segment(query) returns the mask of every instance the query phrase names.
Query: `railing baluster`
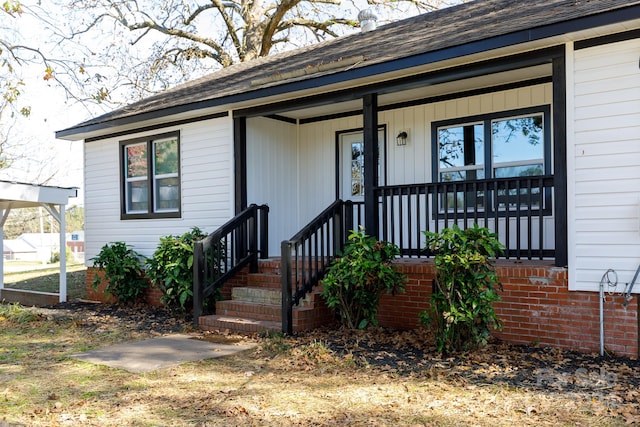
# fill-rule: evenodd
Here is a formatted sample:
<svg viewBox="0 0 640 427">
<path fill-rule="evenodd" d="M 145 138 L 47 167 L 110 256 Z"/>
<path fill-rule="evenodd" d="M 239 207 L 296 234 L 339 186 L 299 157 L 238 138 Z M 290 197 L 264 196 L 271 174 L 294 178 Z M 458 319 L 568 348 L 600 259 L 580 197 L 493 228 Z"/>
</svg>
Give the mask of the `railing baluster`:
<svg viewBox="0 0 640 427">
<path fill-rule="evenodd" d="M 539 227 L 539 259 L 544 259 L 544 217 L 543 213 L 546 196 L 545 198 L 546 189 L 544 185 L 544 181 L 542 177 L 538 177 L 539 198 L 540 196 L 539 205 L 538 215 Z"/>
<path fill-rule="evenodd" d="M 468 227 L 468 220 L 467 216 L 468 208 L 468 194 L 467 183 L 463 181 L 460 185 L 462 186 L 463 190 L 463 204 L 462 211 L 464 227 L 462 228 L 467 229 Z M 475 208 L 474 211 L 475 213 Z"/>
<path fill-rule="evenodd" d="M 506 258 L 510 258 L 511 239 L 510 238 L 510 216 L 509 199 L 509 195 L 510 187 L 509 183 L 505 183 L 505 231 L 506 241 L 505 248 Z"/>
<path fill-rule="evenodd" d="M 521 256 L 521 208 L 520 210 L 521 202 L 521 188 L 520 183 L 522 182 L 518 179 L 516 182 L 516 207 L 515 211 L 516 225 L 516 259 L 520 260 Z"/>
<path fill-rule="evenodd" d="M 393 242 L 395 242 L 395 232 L 396 228 L 395 213 L 395 199 L 394 194 L 392 191 L 390 198 L 390 218 L 389 216 L 390 222 L 389 221 L 390 227 L 390 235 L 388 241 Z"/>
<path fill-rule="evenodd" d="M 531 178 L 527 178 L 527 184 L 528 188 L 527 195 L 527 231 L 527 258 L 532 259 L 533 242 L 532 241 L 532 218 L 533 200 L 532 196 L 533 188 L 533 183 Z"/>
<path fill-rule="evenodd" d="M 403 191 L 403 187 L 399 187 L 398 204 L 398 216 L 400 219 L 400 223 L 398 227 L 398 241 L 394 242 L 400 247 L 404 247 L 404 231 L 402 225 L 405 224 L 404 219 L 404 206 Z"/>
</svg>

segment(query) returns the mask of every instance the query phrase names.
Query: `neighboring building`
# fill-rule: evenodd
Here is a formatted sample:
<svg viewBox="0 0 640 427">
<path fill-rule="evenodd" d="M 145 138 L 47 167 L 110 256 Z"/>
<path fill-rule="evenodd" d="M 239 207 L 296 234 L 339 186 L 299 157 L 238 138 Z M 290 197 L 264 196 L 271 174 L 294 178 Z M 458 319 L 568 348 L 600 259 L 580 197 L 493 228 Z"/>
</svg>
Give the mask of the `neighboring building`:
<svg viewBox="0 0 640 427">
<path fill-rule="evenodd" d="M 38 250 L 23 240 L 15 239 L 17 240 L 4 240 L 3 247 L 3 255 L 5 260 L 20 261 L 38 261 Z"/>
<path fill-rule="evenodd" d="M 511 269 L 520 271 L 504 295 L 505 338 L 592 349 L 598 330 L 597 294 L 604 271 L 615 268 L 621 283 L 630 282 L 640 262 L 640 1 L 510 0 L 479 0 L 389 24 L 375 29 L 231 67 L 56 133 L 57 138 L 85 141 L 85 222 L 87 259 L 96 255 L 105 242 L 124 241 L 149 256 L 162 235 L 183 233 L 194 225 L 211 232 L 252 203 L 269 205 L 269 253 L 279 255 L 281 241 L 289 238 L 337 198 L 360 202 L 367 231 L 400 245 L 405 255 L 419 255 L 424 243 L 420 231 L 438 229 L 456 222 L 462 226 L 477 222 L 496 231 L 507 246 Z M 637 354 L 637 304 L 634 298 L 624 311 L 617 305 L 607 312 L 607 325 L 621 333 L 607 339 L 607 347 L 624 354 Z"/>
<path fill-rule="evenodd" d="M 66 245 L 70 250 L 76 260 L 82 262 L 84 261 L 85 244 L 84 239 L 84 231 L 74 231 L 74 232 L 66 234 Z"/>
<path fill-rule="evenodd" d="M 45 233 L 24 233 L 13 240 L 4 240 L 4 260 L 11 260 L 36 261 L 49 261 L 54 253 L 59 252 L 59 237 L 57 234 Z M 66 243 L 76 260 L 84 261 L 84 231 L 76 231 L 72 233 L 66 233 Z"/>
</svg>

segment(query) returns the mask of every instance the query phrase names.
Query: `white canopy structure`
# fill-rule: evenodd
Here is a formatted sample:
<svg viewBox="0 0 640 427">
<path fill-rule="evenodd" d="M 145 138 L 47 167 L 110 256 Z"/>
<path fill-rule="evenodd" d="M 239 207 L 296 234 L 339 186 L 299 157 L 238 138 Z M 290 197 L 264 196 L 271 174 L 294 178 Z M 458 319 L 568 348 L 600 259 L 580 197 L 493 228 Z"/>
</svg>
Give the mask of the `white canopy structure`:
<svg viewBox="0 0 640 427">
<path fill-rule="evenodd" d="M 67 299 L 66 262 L 66 237 L 65 208 L 70 197 L 77 197 L 77 188 L 65 188 L 4 181 L 0 181 L 0 247 L 4 250 L 3 244 L 4 236 L 4 225 L 11 210 L 16 209 L 34 207 L 43 207 L 60 223 L 60 270 L 59 301 L 64 303 Z M 4 263 L 3 256 L 0 256 L 0 289 L 4 289 Z"/>
</svg>

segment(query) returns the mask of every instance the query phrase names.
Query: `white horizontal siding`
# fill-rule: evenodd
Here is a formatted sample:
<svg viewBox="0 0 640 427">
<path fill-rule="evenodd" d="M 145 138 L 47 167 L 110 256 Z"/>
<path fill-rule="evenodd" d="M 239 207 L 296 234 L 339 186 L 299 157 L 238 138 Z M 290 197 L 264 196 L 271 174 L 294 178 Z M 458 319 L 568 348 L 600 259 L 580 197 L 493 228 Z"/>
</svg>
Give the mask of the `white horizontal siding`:
<svg viewBox="0 0 640 427">
<path fill-rule="evenodd" d="M 213 231 L 232 216 L 232 124 L 230 118 L 220 118 L 157 131 L 130 135 L 85 144 L 85 230 L 87 265 L 92 265 L 90 258 L 95 256 L 106 243 L 124 241 L 141 254 L 151 256 L 158 244 L 160 237 L 171 234 L 179 235 L 196 226 L 207 232 Z M 164 219 L 120 220 L 120 189 L 119 141 L 144 136 L 176 130 L 180 132 L 181 190 L 182 218 Z"/>
<path fill-rule="evenodd" d="M 576 51 L 569 55 L 570 67 L 574 71 L 569 77 L 568 95 L 574 97 L 568 100 L 568 119 L 572 121 L 568 137 L 570 206 L 569 215 L 570 226 L 569 241 L 569 287 L 574 290 L 598 290 L 601 277 L 608 268 L 616 269 L 621 283 L 630 281 L 640 261 L 640 73 L 638 67 L 640 40 L 631 40 Z"/>
</svg>

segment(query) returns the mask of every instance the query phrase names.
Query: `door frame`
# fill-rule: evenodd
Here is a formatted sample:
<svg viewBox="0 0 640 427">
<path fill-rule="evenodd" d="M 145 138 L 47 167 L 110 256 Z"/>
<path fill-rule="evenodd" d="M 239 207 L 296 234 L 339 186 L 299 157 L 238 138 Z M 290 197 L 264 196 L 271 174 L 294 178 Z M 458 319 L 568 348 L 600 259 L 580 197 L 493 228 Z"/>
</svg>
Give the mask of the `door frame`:
<svg viewBox="0 0 640 427">
<path fill-rule="evenodd" d="M 364 144 L 364 128 L 354 128 L 352 129 L 341 130 L 335 132 L 335 198 L 340 200 L 343 176 L 342 171 L 342 137 L 349 134 L 362 134 L 362 139 Z M 386 185 L 387 179 L 387 124 L 380 124 L 378 127 L 379 162 L 381 163 L 378 186 L 382 186 Z"/>
</svg>

